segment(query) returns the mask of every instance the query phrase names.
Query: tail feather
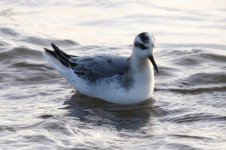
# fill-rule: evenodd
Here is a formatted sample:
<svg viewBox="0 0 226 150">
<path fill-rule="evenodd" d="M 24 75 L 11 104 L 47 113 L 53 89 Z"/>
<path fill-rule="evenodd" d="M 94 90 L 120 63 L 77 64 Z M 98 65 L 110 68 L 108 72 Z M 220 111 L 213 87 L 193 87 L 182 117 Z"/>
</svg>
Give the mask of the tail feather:
<svg viewBox="0 0 226 150">
<path fill-rule="evenodd" d="M 57 59 L 57 56 L 54 51 L 52 51 L 46 48 L 44 48 L 45 51 L 56 59 Z"/>
<path fill-rule="evenodd" d="M 58 48 L 55 44 L 51 43 L 52 48 L 54 49 L 55 53 L 57 53 L 57 55 L 61 56 L 63 58 L 68 59 L 72 57 L 72 56 L 69 55 L 64 52 Z"/>
<path fill-rule="evenodd" d="M 72 62 L 68 61 L 70 60 L 65 58 L 60 55 L 55 51 L 45 48 L 44 49 L 43 54 L 45 58 L 59 73 L 70 83 L 76 82 L 74 81 L 77 80 L 77 77 L 73 70 L 72 66 Z M 74 63 L 73 65 L 75 65 Z"/>
<path fill-rule="evenodd" d="M 69 55 L 65 53 L 61 50 L 54 44 L 52 43 L 51 45 L 54 50 L 55 51 L 48 50 L 50 49 L 45 48 L 43 49 L 47 52 L 46 53 L 50 54 L 53 58 L 57 59 L 61 64 L 68 68 L 74 67 L 78 65 L 77 64 L 73 62 L 70 61 L 70 58 L 75 56 Z"/>
</svg>

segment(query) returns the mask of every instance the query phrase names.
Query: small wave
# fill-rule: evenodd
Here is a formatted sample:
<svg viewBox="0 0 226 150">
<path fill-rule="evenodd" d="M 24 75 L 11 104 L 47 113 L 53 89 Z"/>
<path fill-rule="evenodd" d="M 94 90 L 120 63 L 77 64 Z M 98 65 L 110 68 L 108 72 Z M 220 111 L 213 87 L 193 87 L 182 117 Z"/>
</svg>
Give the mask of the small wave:
<svg viewBox="0 0 226 150">
<path fill-rule="evenodd" d="M 180 140 L 182 138 L 187 139 L 191 139 L 202 140 L 209 141 L 213 140 L 213 139 L 201 136 L 196 135 L 192 135 L 180 134 L 171 134 L 170 136 L 179 138 Z"/>
<path fill-rule="evenodd" d="M 41 124 L 38 128 L 41 128 L 51 131 L 51 130 L 55 132 L 56 131 L 60 131 L 60 132 L 65 134 L 66 135 L 72 135 L 73 133 L 73 131 L 71 131 L 67 124 L 64 122 L 57 119 L 57 120 L 52 119 L 51 121 L 50 119 L 46 121 Z"/>
<path fill-rule="evenodd" d="M 52 79 L 56 79 L 60 77 L 59 76 L 55 71 L 44 59 L 40 51 L 38 50 L 28 48 L 24 47 L 14 47 L 16 48 L 8 49 L 3 50 L 5 51 L 0 51 L 0 65 L 3 70 L 1 71 L 0 76 L 0 81 L 3 82 L 9 82 L 14 84 L 18 83 L 29 84 L 36 82 L 40 82 Z"/>
<path fill-rule="evenodd" d="M 44 46 L 50 46 L 51 43 L 54 43 L 61 46 L 68 46 L 79 45 L 79 43 L 71 40 L 66 39 L 62 40 L 52 39 L 47 39 L 38 37 L 28 36 L 30 37 L 25 37 L 20 39 L 20 41 L 26 42 L 26 43 L 35 45 Z"/>
<path fill-rule="evenodd" d="M 213 51 L 214 50 L 198 49 L 191 49 L 187 50 L 168 50 L 164 51 L 164 55 L 163 56 L 167 54 L 168 55 L 170 55 L 171 56 L 166 58 L 166 59 L 168 63 L 173 63 L 174 66 L 189 66 L 195 67 L 200 66 L 203 64 L 216 63 L 225 63 L 226 61 L 226 55 L 223 54 L 222 51 L 217 50 Z M 162 51 L 161 53 L 163 53 Z M 164 57 L 163 59 L 165 59 Z"/>
<path fill-rule="evenodd" d="M 167 48 L 171 47 L 176 48 L 174 47 L 181 48 L 185 48 L 200 49 L 204 49 L 202 48 L 206 49 L 217 50 L 215 49 L 220 50 L 225 50 L 226 46 L 225 44 L 215 44 L 199 43 L 192 43 L 186 44 L 188 43 L 184 44 L 170 43 L 161 43 L 159 46 L 162 48 Z"/>
<path fill-rule="evenodd" d="M 226 119 L 226 116 L 221 116 L 204 113 L 199 113 L 195 114 L 188 114 L 180 116 L 173 116 L 173 118 L 169 118 L 162 120 L 164 121 L 168 121 L 181 124 L 182 123 L 190 123 L 201 122 L 199 121 L 203 122 L 205 121 L 210 122 L 210 121 L 214 122 L 219 121 L 224 121 L 225 123 Z"/>
<path fill-rule="evenodd" d="M 204 93 L 221 92 L 226 91 L 226 85 L 225 87 L 226 79 L 226 72 L 222 70 L 226 61 L 226 55 L 222 54 L 222 51 L 214 51 L 199 49 L 193 49 L 189 50 L 169 50 L 161 52 L 170 55 L 170 59 L 167 55 L 166 61 L 160 67 L 161 72 L 163 72 L 163 76 L 162 74 L 156 76 L 157 83 L 156 81 L 156 90 L 163 91 L 168 91 L 187 94 L 195 94 Z"/>
<path fill-rule="evenodd" d="M 186 144 L 181 144 L 174 142 L 176 143 L 171 143 L 173 142 L 166 144 L 164 147 L 164 149 L 168 149 L 183 150 L 198 150 L 200 149 L 196 148 L 193 146 Z"/>
<path fill-rule="evenodd" d="M 226 83 L 226 72 L 207 72 L 209 73 L 203 72 L 205 73 L 199 73 L 193 74 L 189 76 L 187 76 L 189 77 L 182 79 L 188 83 L 188 85 L 196 86 L 201 85 L 208 85 L 213 84 L 217 85 L 218 84 L 222 84 Z"/>
<path fill-rule="evenodd" d="M 0 126 L 0 132 L 8 131 L 9 132 L 16 132 L 16 129 L 12 127 L 1 125 Z"/>
<path fill-rule="evenodd" d="M 167 82 L 159 82 L 159 84 L 157 84 L 157 86 L 156 90 L 163 91 L 169 91 L 178 93 L 191 94 L 208 93 L 217 92 L 221 92 L 226 91 L 226 85 L 225 87 L 226 79 L 226 73 L 224 72 L 213 72 L 211 73 L 197 73 L 190 75 L 187 77 L 179 77 L 173 78 L 173 80 L 166 83 Z M 167 88 L 164 87 L 169 87 Z"/>
<path fill-rule="evenodd" d="M 169 91 L 177 93 L 186 94 L 193 94 L 208 93 L 218 92 L 222 92 L 226 91 L 226 86 L 222 86 L 218 87 L 215 86 L 211 87 L 203 87 L 193 88 L 195 87 L 191 88 L 193 87 L 187 88 L 157 88 L 156 91 Z"/>
<path fill-rule="evenodd" d="M 9 49 L 5 49 L 5 50 L 0 52 L 1 56 L 0 54 L 0 61 L 7 60 L 12 61 L 9 63 L 13 63 L 14 62 L 10 59 L 17 59 L 18 57 L 21 58 L 21 57 L 25 59 L 25 58 L 34 57 L 39 57 L 41 56 L 41 52 L 37 50 L 24 47 L 14 47 L 16 48 Z"/>
<path fill-rule="evenodd" d="M 9 43 L 4 41 L 0 41 L 0 50 L 4 50 L 7 46 L 11 46 L 10 45 Z"/>
<path fill-rule="evenodd" d="M 0 35 L 3 36 L 7 36 L 16 37 L 20 35 L 20 34 L 13 29 L 11 28 L 2 27 L 1 29 L 0 27 Z"/>
<path fill-rule="evenodd" d="M 226 63 L 226 55 L 221 53 L 219 54 L 220 53 L 216 53 L 210 52 L 212 53 L 202 53 L 201 52 L 200 57 L 204 59 L 214 61 L 212 62 L 217 62 Z"/>
<path fill-rule="evenodd" d="M 206 64 L 211 62 L 216 63 L 225 63 L 226 61 L 226 56 L 222 55 L 206 53 L 199 53 L 201 54 L 196 54 L 184 56 L 182 55 L 184 57 L 174 61 L 175 66 L 176 65 L 187 66 L 200 66 L 205 63 Z"/>
</svg>

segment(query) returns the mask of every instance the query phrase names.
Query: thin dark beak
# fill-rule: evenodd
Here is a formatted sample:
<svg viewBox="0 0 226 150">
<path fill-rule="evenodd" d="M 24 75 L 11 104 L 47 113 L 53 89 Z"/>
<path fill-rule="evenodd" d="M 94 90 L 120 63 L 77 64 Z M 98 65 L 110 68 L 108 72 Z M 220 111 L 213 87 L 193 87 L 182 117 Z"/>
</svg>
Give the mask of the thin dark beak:
<svg viewBox="0 0 226 150">
<path fill-rule="evenodd" d="M 151 56 L 148 56 L 149 60 L 150 60 L 154 67 L 154 68 L 159 75 L 159 70 L 157 64 L 155 62 L 153 55 L 149 55 Z"/>
</svg>

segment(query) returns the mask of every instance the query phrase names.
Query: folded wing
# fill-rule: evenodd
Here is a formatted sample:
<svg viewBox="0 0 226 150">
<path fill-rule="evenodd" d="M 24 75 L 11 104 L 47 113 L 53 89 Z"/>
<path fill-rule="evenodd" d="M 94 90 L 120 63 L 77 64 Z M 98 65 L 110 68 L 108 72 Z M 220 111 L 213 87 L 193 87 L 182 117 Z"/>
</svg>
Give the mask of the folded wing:
<svg viewBox="0 0 226 150">
<path fill-rule="evenodd" d="M 57 60 L 64 66 L 73 70 L 76 75 L 80 77 L 90 81 L 90 82 L 94 82 L 100 78 L 109 77 L 113 76 L 117 74 L 122 74 L 126 73 L 129 67 L 129 64 L 128 59 L 124 58 L 126 57 L 105 56 L 84 57 L 79 57 L 67 54 L 58 48 L 55 44 L 51 44 L 54 51 L 52 51 L 46 48 L 44 48 L 47 54 L 51 56 L 52 56 L 52 58 Z"/>
</svg>

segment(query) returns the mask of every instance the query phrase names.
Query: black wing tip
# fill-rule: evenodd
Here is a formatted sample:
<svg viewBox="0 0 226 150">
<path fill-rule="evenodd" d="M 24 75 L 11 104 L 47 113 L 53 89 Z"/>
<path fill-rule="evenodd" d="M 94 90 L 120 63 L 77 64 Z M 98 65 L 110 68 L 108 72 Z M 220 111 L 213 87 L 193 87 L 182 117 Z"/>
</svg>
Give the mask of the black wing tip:
<svg viewBox="0 0 226 150">
<path fill-rule="evenodd" d="M 44 49 L 47 53 L 51 54 L 55 53 L 55 52 L 51 50 L 44 47 Z"/>
<path fill-rule="evenodd" d="M 52 50 L 48 50 L 50 49 L 44 47 L 44 50 L 48 52 Z"/>
<path fill-rule="evenodd" d="M 56 51 L 62 51 L 53 43 L 51 43 L 51 45 L 55 52 Z"/>
<path fill-rule="evenodd" d="M 51 43 L 52 48 L 53 47 L 55 47 L 57 46 L 53 43 Z"/>
<path fill-rule="evenodd" d="M 48 49 L 44 47 L 45 52 L 47 53 L 56 59 L 57 59 L 57 56 L 54 51 Z"/>
<path fill-rule="evenodd" d="M 56 59 L 57 60 L 63 65 L 64 65 L 64 66 L 69 68 L 70 66 L 71 65 L 67 62 L 66 62 L 59 57 L 58 56 L 56 52 L 48 49 L 44 47 L 45 52 Z"/>
<path fill-rule="evenodd" d="M 73 55 L 69 55 L 65 53 L 61 50 L 53 43 L 51 43 L 51 45 L 54 51 L 52 51 L 46 48 L 44 48 L 47 52 L 51 54 L 54 58 L 58 59 L 61 63 L 62 64 L 67 67 L 70 68 L 76 67 L 78 65 L 75 63 L 69 61 L 71 60 L 69 60 L 72 56 Z"/>
<path fill-rule="evenodd" d="M 79 57 L 78 56 L 72 55 L 70 55 L 66 53 L 63 51 L 53 43 L 51 43 L 52 48 L 53 48 L 56 53 L 62 53 L 60 54 L 67 58 L 75 57 Z"/>
</svg>

